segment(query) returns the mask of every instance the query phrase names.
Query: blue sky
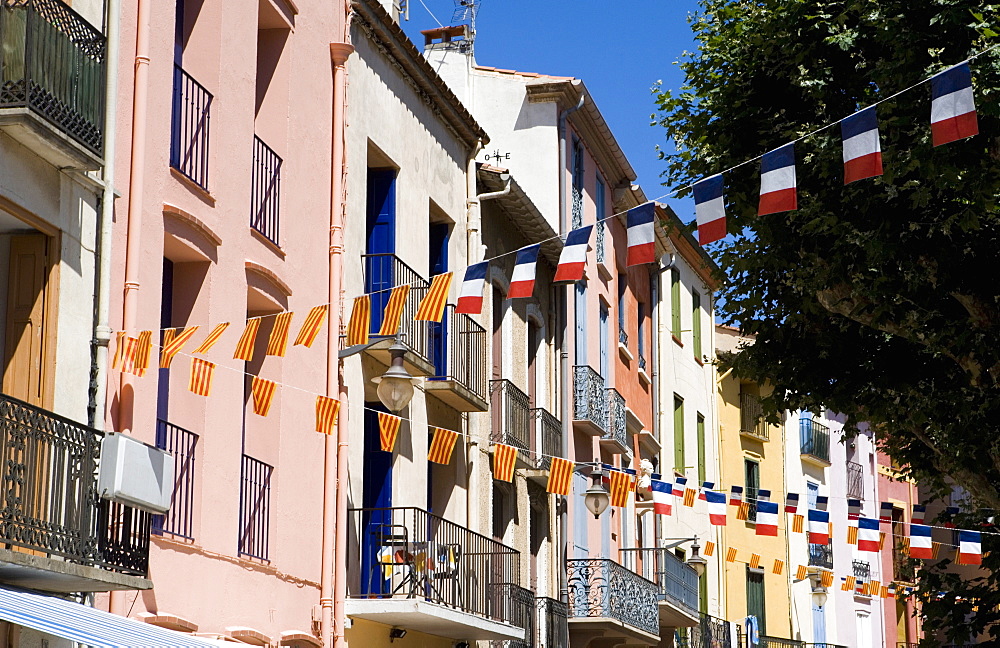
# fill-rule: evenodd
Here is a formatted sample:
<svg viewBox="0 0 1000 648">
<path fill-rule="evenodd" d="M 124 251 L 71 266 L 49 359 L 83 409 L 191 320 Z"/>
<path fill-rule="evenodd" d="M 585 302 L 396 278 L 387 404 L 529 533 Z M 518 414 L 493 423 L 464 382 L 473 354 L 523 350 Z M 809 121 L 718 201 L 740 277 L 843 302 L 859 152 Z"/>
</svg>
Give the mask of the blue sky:
<svg viewBox="0 0 1000 648">
<path fill-rule="evenodd" d="M 661 127 L 651 127 L 649 118 L 656 108 L 649 88 L 660 79 L 666 88 L 680 88 L 683 78 L 674 61 L 695 46 L 686 16 L 697 8 L 697 0 L 633 0 L 629 3 L 555 0 L 481 0 L 477 23 L 476 60 L 481 65 L 582 78 L 586 84 L 631 163 L 648 198 L 654 198 L 668 192 L 658 177 L 665 164 L 656 158 L 655 145 L 665 143 L 665 133 Z M 417 45 L 424 44 L 420 31 L 438 26 L 428 9 L 445 25 L 450 25 L 456 0 L 410 0 L 410 20 L 401 24 Z M 685 222 L 693 219 L 693 201 L 667 201 Z"/>
</svg>

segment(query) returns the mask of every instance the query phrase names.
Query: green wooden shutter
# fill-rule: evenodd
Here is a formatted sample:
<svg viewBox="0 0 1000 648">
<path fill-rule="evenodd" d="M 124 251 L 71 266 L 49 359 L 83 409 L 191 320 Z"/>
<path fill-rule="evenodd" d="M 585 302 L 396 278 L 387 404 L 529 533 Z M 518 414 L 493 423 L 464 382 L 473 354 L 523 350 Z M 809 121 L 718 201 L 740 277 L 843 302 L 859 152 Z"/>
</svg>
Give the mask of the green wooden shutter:
<svg viewBox="0 0 1000 648">
<path fill-rule="evenodd" d="M 706 481 L 706 439 L 705 418 L 700 412 L 697 416 L 697 435 L 698 467 L 698 479 L 700 483 Z"/>
<path fill-rule="evenodd" d="M 766 635 L 764 577 L 762 570 L 754 571 L 747 566 L 746 575 L 747 615 L 752 615 L 756 617 L 758 621 L 760 635 Z"/>
<path fill-rule="evenodd" d="M 680 277 L 680 272 L 676 269 L 671 269 L 671 332 L 673 336 L 679 340 L 681 339 L 681 322 L 680 299 L 681 292 Z"/>
<path fill-rule="evenodd" d="M 683 399 L 675 395 L 674 398 L 674 468 L 680 473 L 684 474 L 685 458 L 684 419 L 683 405 L 684 405 Z"/>
<path fill-rule="evenodd" d="M 756 518 L 756 505 L 757 493 L 759 486 L 759 465 L 756 461 L 745 460 L 745 488 L 744 493 L 745 501 L 749 503 L 749 508 L 748 519 L 753 522 Z"/>
<path fill-rule="evenodd" d="M 696 359 L 702 360 L 702 344 L 701 299 L 700 293 L 692 292 L 692 318 L 693 354 Z"/>
</svg>

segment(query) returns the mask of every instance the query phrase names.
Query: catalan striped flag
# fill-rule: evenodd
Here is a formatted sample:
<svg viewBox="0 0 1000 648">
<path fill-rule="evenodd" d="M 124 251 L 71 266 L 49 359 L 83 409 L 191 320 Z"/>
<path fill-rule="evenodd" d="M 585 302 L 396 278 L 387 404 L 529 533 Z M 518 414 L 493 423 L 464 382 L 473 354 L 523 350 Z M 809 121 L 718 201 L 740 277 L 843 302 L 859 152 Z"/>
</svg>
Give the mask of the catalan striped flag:
<svg viewBox="0 0 1000 648">
<path fill-rule="evenodd" d="M 392 336 L 396 335 L 399 329 L 402 315 L 410 290 L 410 284 L 403 284 L 394 287 L 391 292 L 385 308 L 381 325 L 377 335 L 384 336 Z"/>
<path fill-rule="evenodd" d="M 133 359 L 132 371 L 135 375 L 140 377 L 144 376 L 146 371 L 149 367 L 149 363 L 151 351 L 151 341 L 152 331 L 141 331 L 136 342 Z"/>
<path fill-rule="evenodd" d="M 796 533 L 802 533 L 804 530 L 804 523 L 805 519 L 803 515 L 799 514 L 796 514 L 793 516 L 792 531 Z"/>
<path fill-rule="evenodd" d="M 796 580 L 802 581 L 806 579 L 808 575 L 808 568 L 804 565 L 799 565 L 797 569 Z"/>
<path fill-rule="evenodd" d="M 493 463 L 493 475 L 496 480 L 507 482 L 512 482 L 517 454 L 517 449 L 511 446 L 500 444 L 494 444 Z"/>
<path fill-rule="evenodd" d="M 727 562 L 732 563 L 736 562 L 737 557 L 738 553 L 737 549 L 734 547 L 730 547 L 727 552 L 726 559 Z"/>
<path fill-rule="evenodd" d="M 628 503 L 628 498 L 631 488 L 631 476 L 624 472 L 617 470 L 610 471 L 610 495 L 611 505 L 617 507 L 626 507 Z"/>
<path fill-rule="evenodd" d="M 194 349 L 193 353 L 203 354 L 208 352 L 218 341 L 229 326 L 229 322 L 216 325 L 203 342 L 198 347 Z"/>
<path fill-rule="evenodd" d="M 347 346 L 363 345 L 368 343 L 369 332 L 371 319 L 371 301 L 369 295 L 362 295 L 355 298 L 352 308 L 347 330 L 346 341 Z"/>
<path fill-rule="evenodd" d="M 703 551 L 703 555 L 710 557 L 714 556 L 715 543 L 712 541 L 706 541 L 706 543 Z"/>
<path fill-rule="evenodd" d="M 266 355 L 270 356 L 285 357 L 291 324 L 294 314 L 291 312 L 285 312 L 276 316 L 274 325 L 271 332 L 266 350 Z"/>
<path fill-rule="evenodd" d="M 395 443 L 401 426 L 402 418 L 383 412 L 378 412 L 378 419 L 381 450 L 387 452 L 393 452 Z"/>
<path fill-rule="evenodd" d="M 422 300 L 415 315 L 413 320 L 440 322 L 443 317 L 453 275 L 451 271 L 433 277 L 426 296 Z"/>
<path fill-rule="evenodd" d="M 116 370 L 123 364 L 126 341 L 126 334 L 123 330 L 116 332 L 116 342 L 115 353 L 112 359 L 112 369 Z"/>
<path fill-rule="evenodd" d="M 251 389 L 253 400 L 253 409 L 254 413 L 264 417 L 267 416 L 271 407 L 276 389 L 276 383 L 272 381 L 260 378 L 259 376 L 253 376 L 252 380 Z"/>
<path fill-rule="evenodd" d="M 858 534 L 859 528 L 855 525 L 849 525 L 848 528 L 847 539 L 847 543 L 852 545 L 856 545 L 858 540 Z"/>
<path fill-rule="evenodd" d="M 189 380 L 189 390 L 198 395 L 209 397 L 211 390 L 212 380 L 215 364 L 198 358 L 192 358 L 190 375 Z"/>
<path fill-rule="evenodd" d="M 683 498 L 683 502 L 684 506 L 689 507 L 693 507 L 696 497 L 696 490 L 691 488 L 685 488 Z"/>
<path fill-rule="evenodd" d="M 745 521 L 749 519 L 750 503 L 745 501 L 740 503 L 739 508 L 736 515 L 737 520 Z"/>
<path fill-rule="evenodd" d="M 135 351 L 137 344 L 137 339 L 132 337 L 127 337 L 125 341 L 123 354 L 122 357 L 122 372 L 134 373 L 134 366 L 133 366 Z"/>
<path fill-rule="evenodd" d="M 569 496 L 572 476 L 574 469 L 574 465 L 572 461 L 554 456 L 551 460 L 550 471 L 547 486 L 547 492 L 565 496 Z"/>
<path fill-rule="evenodd" d="M 253 359 L 254 349 L 256 337 L 260 324 L 260 318 L 251 318 L 247 320 L 245 329 L 236 347 L 233 358 L 249 362 Z"/>
<path fill-rule="evenodd" d="M 334 428 L 338 420 L 338 416 L 341 404 L 338 400 L 320 395 L 318 395 L 316 401 L 316 431 L 322 433 L 329 435 L 333 433 Z"/>
<path fill-rule="evenodd" d="M 749 564 L 750 569 L 759 569 L 761 561 L 761 556 L 755 553 L 751 553 Z"/>
<path fill-rule="evenodd" d="M 315 306 L 311 309 L 302 325 L 293 345 L 303 345 L 310 349 L 321 330 L 328 313 L 328 305 Z"/>
<path fill-rule="evenodd" d="M 169 329 L 165 332 L 160 360 L 160 369 L 169 369 L 173 358 L 181 351 L 183 347 L 198 330 L 198 326 L 194 326 L 185 329 L 179 333 L 174 329 Z"/>
<path fill-rule="evenodd" d="M 821 570 L 821 584 L 825 587 L 830 587 L 833 585 L 834 575 L 832 571 L 828 570 Z"/>
<path fill-rule="evenodd" d="M 773 564 L 772 573 L 776 575 L 782 575 L 784 567 L 784 561 L 779 559 L 775 559 Z"/>
<path fill-rule="evenodd" d="M 855 576 L 848 576 L 846 577 L 842 577 L 843 582 L 841 587 L 842 591 L 851 591 L 855 589 L 857 581 Z"/>
<path fill-rule="evenodd" d="M 456 431 L 449 430 L 442 428 L 434 427 L 434 432 L 428 454 L 428 461 L 445 465 L 449 464 L 458 435 Z"/>
</svg>

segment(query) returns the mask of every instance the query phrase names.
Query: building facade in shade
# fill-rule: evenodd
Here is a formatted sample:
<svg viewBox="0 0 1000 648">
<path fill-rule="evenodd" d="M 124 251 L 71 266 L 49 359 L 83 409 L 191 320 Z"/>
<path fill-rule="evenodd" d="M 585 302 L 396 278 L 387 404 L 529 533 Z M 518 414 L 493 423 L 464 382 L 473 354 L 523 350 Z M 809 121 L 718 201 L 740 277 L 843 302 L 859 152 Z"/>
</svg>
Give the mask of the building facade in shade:
<svg viewBox="0 0 1000 648">
<path fill-rule="evenodd" d="M 881 451 L 876 451 L 876 484 L 880 502 L 892 503 L 892 537 L 886 539 L 885 548 L 880 557 L 882 573 L 887 574 L 886 581 L 892 581 L 902 588 L 913 585 L 915 578 L 915 570 L 908 562 L 908 547 L 904 540 L 908 537 L 914 504 L 921 504 L 917 485 L 911 480 L 900 476 L 890 457 Z M 915 615 L 916 610 L 915 599 L 898 592 L 894 598 L 885 598 L 882 602 L 885 621 L 885 645 L 907 646 L 918 643 L 921 636 L 921 625 Z"/>
</svg>

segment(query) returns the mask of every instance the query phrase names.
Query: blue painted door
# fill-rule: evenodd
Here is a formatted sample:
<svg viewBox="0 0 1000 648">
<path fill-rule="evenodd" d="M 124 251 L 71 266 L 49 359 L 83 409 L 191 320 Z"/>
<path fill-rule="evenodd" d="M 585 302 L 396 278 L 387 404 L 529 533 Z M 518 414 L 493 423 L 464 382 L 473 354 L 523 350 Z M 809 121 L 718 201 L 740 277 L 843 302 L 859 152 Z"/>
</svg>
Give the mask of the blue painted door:
<svg viewBox="0 0 1000 648">
<path fill-rule="evenodd" d="M 586 506 L 584 493 L 589 488 L 588 477 L 578 472 L 574 472 L 572 481 L 574 500 L 572 542 L 572 558 L 589 558 L 589 553 L 587 531 L 590 514 Z"/>
<path fill-rule="evenodd" d="M 608 384 L 609 374 L 609 352 L 608 348 L 609 324 L 609 314 L 608 307 L 602 303 L 600 310 L 600 325 L 599 329 L 600 341 L 600 364 L 599 371 L 606 388 Z"/>
<path fill-rule="evenodd" d="M 380 403 L 366 402 L 364 414 L 364 459 L 362 489 L 362 517 L 361 524 L 362 534 L 361 553 L 363 581 L 361 594 L 390 594 L 392 585 L 384 576 L 379 558 L 379 552 L 385 550 L 384 537 L 399 536 L 402 530 L 391 527 L 393 521 L 391 512 L 392 500 L 392 473 L 393 453 L 381 451 L 377 410 L 387 411 Z M 411 535 L 413 530 L 407 530 Z"/>
<path fill-rule="evenodd" d="M 574 317 L 575 321 L 575 365 L 585 365 L 587 361 L 586 347 L 587 343 L 586 334 L 586 321 L 587 317 L 586 300 L 586 282 L 582 281 L 576 284 Z"/>
<path fill-rule="evenodd" d="M 826 631 L 825 614 L 823 609 L 813 604 L 812 609 L 813 637 L 813 642 L 816 644 L 826 644 Z"/>
<path fill-rule="evenodd" d="M 448 271 L 448 246 L 450 234 L 449 223 L 431 223 L 429 229 L 429 244 L 428 255 L 430 276 L 434 276 Z M 429 339 L 431 358 L 435 367 L 435 376 L 448 376 L 447 357 L 448 320 L 446 316 L 441 322 L 431 322 L 429 326 Z"/>
<path fill-rule="evenodd" d="M 372 311 L 371 323 L 373 332 L 377 332 L 381 326 L 381 321 L 391 288 L 395 285 L 394 269 L 395 239 L 396 222 L 395 197 L 395 169 L 369 169 L 367 179 L 366 250 L 367 255 L 385 255 L 383 256 L 368 257 L 365 270 L 365 288 L 367 293 L 373 293 L 371 301 Z"/>
</svg>

